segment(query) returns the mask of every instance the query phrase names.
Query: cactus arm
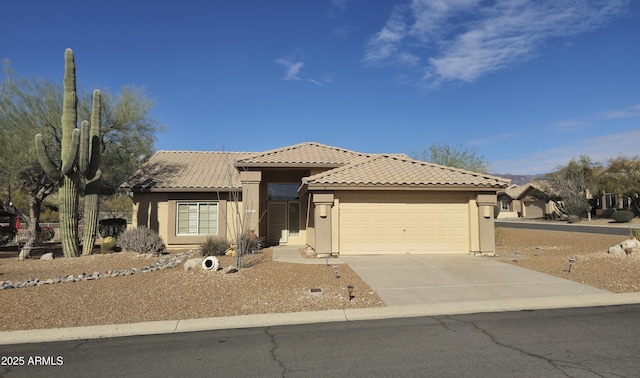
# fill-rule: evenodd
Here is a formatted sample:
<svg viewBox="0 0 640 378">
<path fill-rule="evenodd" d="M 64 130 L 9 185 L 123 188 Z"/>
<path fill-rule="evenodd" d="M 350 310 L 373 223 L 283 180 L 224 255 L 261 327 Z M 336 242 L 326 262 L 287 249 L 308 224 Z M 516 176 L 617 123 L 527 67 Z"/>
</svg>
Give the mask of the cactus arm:
<svg viewBox="0 0 640 378">
<path fill-rule="evenodd" d="M 92 111 L 91 118 L 91 122 L 89 152 L 90 164 L 89 173 L 92 177 L 96 173 L 98 179 L 100 176 L 101 151 L 100 140 L 101 118 L 102 115 L 101 110 L 101 92 L 96 89 L 93 93 Z"/>
<path fill-rule="evenodd" d="M 48 155 L 46 148 L 44 144 L 42 135 L 38 133 L 35 137 L 35 141 L 36 153 L 39 161 L 43 169 L 48 176 L 54 181 L 59 181 L 62 177 L 61 173 L 55 166 L 51 161 Z"/>
<path fill-rule="evenodd" d="M 62 167 L 61 169 L 63 174 L 66 175 L 70 174 L 73 168 L 76 161 L 78 151 L 80 142 L 80 130 L 76 128 L 73 131 L 71 137 L 71 142 L 68 146 L 67 153 L 62 156 Z"/>
<path fill-rule="evenodd" d="M 94 90 L 93 97 L 91 119 L 91 127 L 89 131 L 87 121 L 82 123 L 82 131 L 85 135 L 82 137 L 81 154 L 79 160 L 79 166 L 83 175 L 86 177 L 84 218 L 85 223 L 82 254 L 87 255 L 91 254 L 95 243 L 98 220 L 99 204 L 99 197 L 101 186 L 100 156 L 101 154 L 100 143 L 101 109 L 101 95 L 100 91 Z"/>
<path fill-rule="evenodd" d="M 90 146 L 89 139 L 90 141 L 89 130 L 89 122 L 85 120 L 81 122 L 80 135 L 80 140 L 78 162 L 78 167 L 80 171 L 83 175 L 87 175 L 87 171 L 90 151 Z"/>
</svg>

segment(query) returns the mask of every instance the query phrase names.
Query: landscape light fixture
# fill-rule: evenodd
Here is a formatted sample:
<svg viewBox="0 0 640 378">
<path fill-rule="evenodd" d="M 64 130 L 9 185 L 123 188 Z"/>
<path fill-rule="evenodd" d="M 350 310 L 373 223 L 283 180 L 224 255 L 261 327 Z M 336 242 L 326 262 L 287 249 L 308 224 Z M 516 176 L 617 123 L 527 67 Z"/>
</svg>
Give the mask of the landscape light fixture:
<svg viewBox="0 0 640 378">
<path fill-rule="evenodd" d="M 340 277 L 339 274 L 339 267 L 338 265 L 334 265 L 333 267 L 335 274 L 336 279 L 338 279 Z"/>
<path fill-rule="evenodd" d="M 535 249 L 535 256 L 538 256 L 540 251 L 540 247 L 538 246 L 536 246 Z"/>
<path fill-rule="evenodd" d="M 571 257 L 569 259 L 569 267 L 568 271 L 570 274 L 573 265 L 575 261 L 575 258 Z"/>
<path fill-rule="evenodd" d="M 515 256 L 515 262 L 518 263 L 519 261 L 520 252 L 518 251 L 516 251 L 514 252 Z"/>
<path fill-rule="evenodd" d="M 348 285 L 347 288 L 349 295 L 349 300 L 350 302 L 353 298 L 353 289 L 354 289 L 353 285 Z"/>
</svg>

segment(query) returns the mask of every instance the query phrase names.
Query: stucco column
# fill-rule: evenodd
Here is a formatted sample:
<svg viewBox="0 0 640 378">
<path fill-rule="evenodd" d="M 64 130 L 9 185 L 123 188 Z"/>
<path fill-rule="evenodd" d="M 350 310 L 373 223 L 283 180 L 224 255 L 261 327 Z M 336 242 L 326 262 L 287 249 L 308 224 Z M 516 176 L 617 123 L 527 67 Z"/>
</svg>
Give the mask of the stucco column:
<svg viewBox="0 0 640 378">
<path fill-rule="evenodd" d="M 331 193 L 314 193 L 312 198 L 314 209 L 315 239 L 315 251 L 317 257 L 324 257 L 331 254 L 332 248 L 332 208 L 334 201 L 334 195 Z"/>
<path fill-rule="evenodd" d="M 259 192 L 261 178 L 261 171 L 240 171 L 240 179 L 242 186 L 242 205 L 244 219 L 240 220 L 246 229 L 242 231 L 254 230 L 256 235 L 259 236 L 260 206 L 259 208 L 260 201 Z"/>
<path fill-rule="evenodd" d="M 494 211 L 494 207 L 497 202 L 497 197 L 495 193 L 482 193 L 477 195 L 478 216 L 479 234 L 479 243 L 480 253 L 495 253 L 495 234 Z"/>
</svg>

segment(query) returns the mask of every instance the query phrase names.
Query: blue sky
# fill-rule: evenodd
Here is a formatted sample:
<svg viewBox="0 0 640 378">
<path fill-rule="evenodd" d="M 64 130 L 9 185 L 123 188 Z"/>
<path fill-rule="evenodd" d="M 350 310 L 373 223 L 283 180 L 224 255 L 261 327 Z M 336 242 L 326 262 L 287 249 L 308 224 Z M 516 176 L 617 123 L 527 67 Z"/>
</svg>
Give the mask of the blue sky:
<svg viewBox="0 0 640 378">
<path fill-rule="evenodd" d="M 624 0 L 395 0 L 294 0 L 120 1 L 68 1 L 2 0 L 0 19 L 0 58 L 8 58 L 18 75 L 62 80 L 65 48 L 70 47 L 75 51 L 79 86 L 88 89 L 105 87 L 117 92 L 124 85 L 143 86 L 156 103 L 153 114 L 167 129 L 157 135 L 156 149 L 195 150 L 263 151 L 309 140 L 363 152 L 412 153 L 437 142 L 474 148 L 490 162 L 492 173 L 531 174 L 547 172 L 584 153 L 601 162 L 618 155 L 637 155 L 640 131 L 640 2 Z"/>
</svg>

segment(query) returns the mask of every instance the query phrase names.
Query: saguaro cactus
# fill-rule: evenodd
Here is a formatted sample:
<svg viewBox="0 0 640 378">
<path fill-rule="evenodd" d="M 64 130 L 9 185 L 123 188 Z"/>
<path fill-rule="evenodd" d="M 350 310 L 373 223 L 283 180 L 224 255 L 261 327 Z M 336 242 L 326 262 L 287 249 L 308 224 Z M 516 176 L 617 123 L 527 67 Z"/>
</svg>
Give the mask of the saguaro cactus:
<svg viewBox="0 0 640 378">
<path fill-rule="evenodd" d="M 78 160 L 78 166 L 81 173 L 86 178 L 85 195 L 84 220 L 84 229 L 83 248 L 82 255 L 87 255 L 91 254 L 95 243 L 98 220 L 99 204 L 99 197 L 101 186 L 101 175 L 100 164 L 101 154 L 100 137 L 101 115 L 101 94 L 99 90 L 94 90 L 93 95 L 92 109 L 90 127 L 88 121 L 83 121 L 81 125 L 80 150 Z"/>
<path fill-rule="evenodd" d="M 62 121 L 61 165 L 58 169 L 48 156 L 41 133 L 35 136 L 35 143 L 37 155 L 41 165 L 49 177 L 58 182 L 59 187 L 60 227 L 63 251 L 64 257 L 77 257 L 79 246 L 77 229 L 78 221 L 77 213 L 78 203 L 78 187 L 80 178 L 76 163 L 80 139 L 80 131 L 77 127 L 77 102 L 74 55 L 72 49 L 65 49 L 65 74 L 63 79 L 64 89 Z"/>
</svg>

